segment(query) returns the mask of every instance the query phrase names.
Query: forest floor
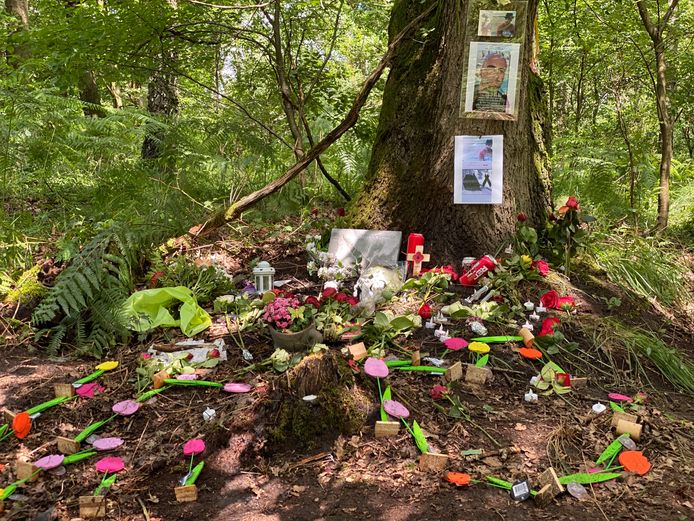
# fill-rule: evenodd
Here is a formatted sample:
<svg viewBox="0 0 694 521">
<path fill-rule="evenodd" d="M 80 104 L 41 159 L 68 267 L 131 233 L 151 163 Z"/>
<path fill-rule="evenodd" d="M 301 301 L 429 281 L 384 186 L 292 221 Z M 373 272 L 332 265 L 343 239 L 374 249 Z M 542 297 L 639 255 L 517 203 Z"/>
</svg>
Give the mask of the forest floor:
<svg viewBox="0 0 694 521">
<path fill-rule="evenodd" d="M 588 487 L 589 493 L 582 501 L 564 493 L 543 509 L 530 500 L 516 503 L 507 492 L 481 484 L 458 488 L 436 475 L 417 470 L 418 449 L 404 430 L 396 437 L 376 439 L 374 433 L 378 396 L 373 380 L 361 373 L 355 375 L 356 385 L 374 398 L 373 412 L 362 428 L 352 433 L 327 432 L 320 439 L 274 441 L 270 435 L 277 419 L 266 405 L 276 397 L 284 374 L 256 371 L 244 380 L 253 385 L 252 393 L 235 395 L 220 393 L 218 389 L 177 388 L 158 395 L 133 416 L 112 421 L 99 436 L 119 436 L 125 440 L 126 469 L 109 492 L 107 519 L 132 520 L 207 519 L 257 521 L 372 519 L 393 521 L 467 519 L 489 520 L 544 519 L 669 520 L 694 519 L 694 402 L 648 369 L 651 386 L 613 389 L 614 381 L 588 373 L 589 385 L 561 396 L 553 395 L 530 404 L 522 400 L 530 378 L 538 373 L 538 366 L 514 353 L 511 345 L 496 345 L 494 351 L 495 379 L 482 390 L 457 381 L 453 388 L 469 412 L 469 419 L 453 418 L 435 404 L 428 393 L 441 377 L 400 372 L 388 377 L 398 400 L 406 404 L 425 432 L 432 450 L 449 455 L 449 470 L 465 472 L 478 480 L 489 474 L 512 481 L 526 475 L 531 481 L 550 465 L 561 475 L 585 471 L 614 437 L 610 429 L 611 413 L 591 414 L 591 405 L 613 391 L 631 395 L 643 390 L 649 396 L 639 415 L 645 427 L 638 445 L 654 466 L 644 477 L 627 474 L 621 479 Z M 0 458 L 0 484 L 14 481 L 14 463 L 19 457 L 32 461 L 55 451 L 55 436 L 73 436 L 89 423 L 109 416 L 112 403 L 134 396 L 133 378 L 142 353 L 161 335 L 142 343 L 121 347 L 111 356 L 121 364 L 99 381 L 107 390 L 93 399 L 73 400 L 45 412 L 25 440 L 6 439 Z M 18 412 L 52 397 L 54 383 L 73 381 L 93 371 L 93 361 L 50 358 L 31 345 L 30 340 L 6 333 L 0 368 L 0 406 Z M 7 501 L 2 519 L 69 520 L 79 517 L 78 496 L 90 495 L 100 480 L 90 460 L 40 474 L 38 481 L 25 484 L 14 501 Z M 321 288 L 307 278 L 301 245 L 279 235 L 268 238 L 261 235 L 242 242 L 227 238 L 196 250 L 200 259 L 214 254 L 232 273 L 244 270 L 248 261 L 262 253 L 278 270 L 277 279 L 291 279 L 290 289 Z M 199 499 L 193 503 L 176 503 L 173 489 L 188 467 L 180 449 L 185 441 L 198 436 L 208 444 L 202 459 L 207 463 L 198 481 Z M 667 332 L 687 357 L 694 355 L 692 331 L 674 324 L 651 310 L 628 305 L 619 313 Z M 579 313 L 599 320 L 606 311 L 597 293 L 602 290 L 586 279 L 573 289 L 579 304 Z M 227 335 L 228 361 L 219 365 L 209 379 L 226 382 L 238 368 L 247 365 Z M 445 348 L 426 330 L 420 330 L 406 344 L 440 357 Z M 270 338 L 255 334 L 245 342 L 257 362 L 273 352 Z M 224 336 L 223 322 L 219 321 L 199 338 Z M 581 345 L 589 340 L 570 327 L 563 332 Z M 203 422 L 202 413 L 208 406 L 216 410 L 215 420 Z M 465 352 L 449 352 L 446 359 L 465 359 Z M 469 454 L 471 449 L 481 449 L 481 454 Z"/>
</svg>

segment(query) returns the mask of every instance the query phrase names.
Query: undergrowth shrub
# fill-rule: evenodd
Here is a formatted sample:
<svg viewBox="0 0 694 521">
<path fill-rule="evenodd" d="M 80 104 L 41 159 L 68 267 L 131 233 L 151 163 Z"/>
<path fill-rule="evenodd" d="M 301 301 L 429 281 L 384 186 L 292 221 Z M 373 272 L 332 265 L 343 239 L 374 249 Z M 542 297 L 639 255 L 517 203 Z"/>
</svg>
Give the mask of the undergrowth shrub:
<svg viewBox="0 0 694 521">
<path fill-rule="evenodd" d="M 134 276 L 140 271 L 139 260 L 143 252 L 151 247 L 159 238 L 158 228 L 148 226 L 131 227 L 127 225 L 113 224 L 100 232 L 74 257 L 67 268 L 61 272 L 45 297 L 34 311 L 32 318 L 35 327 L 44 327 L 37 332 L 37 338 L 48 340 L 47 349 L 50 354 L 56 354 L 63 344 L 69 344 L 80 352 L 98 357 L 117 343 L 127 341 L 129 334 L 122 312 L 122 304 L 134 287 Z"/>
</svg>

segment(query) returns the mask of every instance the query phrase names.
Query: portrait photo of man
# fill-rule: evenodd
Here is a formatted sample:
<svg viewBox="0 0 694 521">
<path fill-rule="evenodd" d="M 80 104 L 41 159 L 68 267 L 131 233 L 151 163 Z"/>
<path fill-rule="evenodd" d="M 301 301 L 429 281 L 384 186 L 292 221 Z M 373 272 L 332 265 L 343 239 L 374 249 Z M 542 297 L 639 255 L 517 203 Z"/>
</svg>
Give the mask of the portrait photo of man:
<svg viewBox="0 0 694 521">
<path fill-rule="evenodd" d="M 518 76 L 519 44 L 512 43 L 484 42 L 471 42 L 470 46 L 468 66 L 466 79 L 463 83 L 463 94 L 461 106 L 461 114 L 467 117 L 475 117 L 495 119 L 514 119 L 516 108 L 515 104 Z"/>
</svg>

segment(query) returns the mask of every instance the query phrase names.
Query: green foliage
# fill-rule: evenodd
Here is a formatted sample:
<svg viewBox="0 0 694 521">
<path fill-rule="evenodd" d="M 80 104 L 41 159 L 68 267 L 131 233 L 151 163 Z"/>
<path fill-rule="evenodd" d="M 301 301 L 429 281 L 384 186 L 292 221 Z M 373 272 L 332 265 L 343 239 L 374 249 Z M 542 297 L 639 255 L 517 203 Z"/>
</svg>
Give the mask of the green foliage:
<svg viewBox="0 0 694 521">
<path fill-rule="evenodd" d="M 608 279 L 632 294 L 647 300 L 654 298 L 663 304 L 669 305 L 681 302 L 686 298 L 687 290 L 685 284 L 685 270 L 678 259 L 676 245 L 665 240 L 655 237 L 642 237 L 632 229 L 624 227 L 598 235 L 590 248 L 591 255 L 598 267 L 606 272 Z"/>
<path fill-rule="evenodd" d="M 145 228 L 141 229 L 112 225 L 96 235 L 59 275 L 45 297 L 34 311 L 32 321 L 34 325 L 46 327 L 37 333 L 37 337 L 48 338 L 48 351 L 53 354 L 57 353 L 63 343 L 70 337 L 70 344 L 79 350 L 97 357 L 120 341 L 125 341 L 129 336 L 121 310 L 122 304 L 133 288 L 133 277 L 137 270 L 139 257 L 143 250 L 152 246 L 153 230 Z"/>
<path fill-rule="evenodd" d="M 166 287 L 184 286 L 192 290 L 199 304 L 203 305 L 212 302 L 216 297 L 227 294 L 235 288 L 232 279 L 222 268 L 213 265 L 199 266 L 192 262 L 185 256 L 176 256 L 173 261 L 167 264 L 157 256 L 153 261 L 149 273 L 149 279 L 159 272 L 162 274 L 156 280 L 157 286 Z"/>
<path fill-rule="evenodd" d="M 14 304 L 18 302 L 25 303 L 34 298 L 40 297 L 46 292 L 46 288 L 37 279 L 41 267 L 37 265 L 21 274 L 16 282 L 4 277 L 0 273 L 0 296 L 5 295 L 4 302 Z M 3 291 L 3 285 L 7 289 Z"/>
</svg>

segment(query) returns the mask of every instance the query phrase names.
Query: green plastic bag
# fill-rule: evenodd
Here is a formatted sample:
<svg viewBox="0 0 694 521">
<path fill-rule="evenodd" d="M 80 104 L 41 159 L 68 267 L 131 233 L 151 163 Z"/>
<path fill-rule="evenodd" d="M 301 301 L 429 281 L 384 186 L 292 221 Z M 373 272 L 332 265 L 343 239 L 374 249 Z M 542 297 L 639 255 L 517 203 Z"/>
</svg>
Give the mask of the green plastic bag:
<svg viewBox="0 0 694 521">
<path fill-rule="evenodd" d="M 186 336 L 191 337 L 210 327 L 211 319 L 208 313 L 198 305 L 194 293 L 188 288 L 180 286 L 174 287 L 151 289 L 136 292 L 129 297 L 124 304 L 124 311 L 129 323 L 129 328 L 138 332 L 146 332 L 158 327 L 179 327 Z M 174 318 L 167 308 L 177 301 L 183 302 L 179 309 L 180 319 Z"/>
</svg>

